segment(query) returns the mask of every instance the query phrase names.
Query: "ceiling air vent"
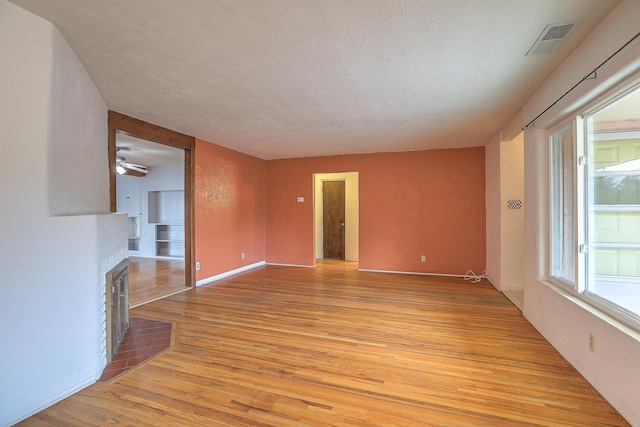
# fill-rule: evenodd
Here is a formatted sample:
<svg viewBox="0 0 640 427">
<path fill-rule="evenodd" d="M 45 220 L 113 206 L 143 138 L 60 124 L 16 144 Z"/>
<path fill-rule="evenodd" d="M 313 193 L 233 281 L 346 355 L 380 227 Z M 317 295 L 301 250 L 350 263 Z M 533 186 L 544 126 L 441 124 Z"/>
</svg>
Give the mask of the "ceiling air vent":
<svg viewBox="0 0 640 427">
<path fill-rule="evenodd" d="M 551 53 L 557 50 L 577 23 L 573 22 L 571 23 L 553 24 L 547 25 L 533 45 L 529 50 L 526 55 L 538 55 Z"/>
</svg>

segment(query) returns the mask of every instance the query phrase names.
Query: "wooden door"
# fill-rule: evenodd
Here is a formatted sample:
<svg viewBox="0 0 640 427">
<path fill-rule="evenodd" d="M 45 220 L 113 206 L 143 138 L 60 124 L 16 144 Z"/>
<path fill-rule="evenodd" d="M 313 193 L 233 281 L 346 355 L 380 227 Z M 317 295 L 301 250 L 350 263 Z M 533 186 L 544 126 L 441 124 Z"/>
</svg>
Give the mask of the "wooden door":
<svg viewBox="0 0 640 427">
<path fill-rule="evenodd" d="M 345 180 L 340 181 L 323 181 L 323 258 L 345 260 Z"/>
</svg>

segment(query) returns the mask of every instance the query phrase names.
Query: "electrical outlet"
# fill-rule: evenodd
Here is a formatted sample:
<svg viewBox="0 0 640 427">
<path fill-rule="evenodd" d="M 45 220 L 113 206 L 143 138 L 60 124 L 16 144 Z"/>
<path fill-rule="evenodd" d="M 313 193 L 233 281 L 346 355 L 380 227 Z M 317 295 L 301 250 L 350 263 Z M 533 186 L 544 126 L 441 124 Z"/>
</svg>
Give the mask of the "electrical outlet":
<svg viewBox="0 0 640 427">
<path fill-rule="evenodd" d="M 594 353 L 595 353 L 595 336 L 593 333 L 589 333 L 589 350 Z"/>
<path fill-rule="evenodd" d="M 245 257 L 245 253 L 242 253 L 241 256 L 241 257 L 244 261 Z"/>
<path fill-rule="evenodd" d="M 200 270 L 200 262 L 196 262 L 195 265 L 196 270 Z"/>
<path fill-rule="evenodd" d="M 426 257 L 427 256 L 423 255 L 421 257 L 421 262 L 424 262 L 422 263 L 426 262 Z"/>
</svg>

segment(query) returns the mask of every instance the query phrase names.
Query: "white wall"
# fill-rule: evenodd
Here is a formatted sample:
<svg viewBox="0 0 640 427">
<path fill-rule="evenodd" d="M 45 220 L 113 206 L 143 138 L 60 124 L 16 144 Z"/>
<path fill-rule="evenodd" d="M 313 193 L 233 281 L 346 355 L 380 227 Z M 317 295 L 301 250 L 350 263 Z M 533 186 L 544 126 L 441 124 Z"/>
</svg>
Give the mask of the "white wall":
<svg viewBox="0 0 640 427">
<path fill-rule="evenodd" d="M 501 199 L 500 190 L 500 137 L 494 137 L 485 147 L 485 159 L 486 225 L 486 263 L 487 279 L 500 291 L 501 279 L 500 275 L 501 269 L 501 237 L 500 239 L 501 228 L 500 224 L 501 218 L 500 204 Z"/>
<path fill-rule="evenodd" d="M 107 124 L 107 109 L 97 91 L 60 34 L 52 25 L 4 0 L 0 0 L 0 56 L 6 59 L 0 68 L 0 135 L 3 153 L 0 157 L 2 214 L 0 225 L 0 322 L 3 326 L 0 330 L 0 425 L 9 425 L 94 382 L 105 364 L 102 352 L 104 271 L 121 260 L 126 249 L 126 221 L 123 215 L 84 215 L 51 217 L 64 213 L 82 213 L 108 211 L 107 152 L 94 152 L 101 143 L 106 146 Z M 62 148 L 79 150 L 77 170 L 52 184 Z M 72 179 L 82 180 L 90 189 L 70 186 L 67 195 L 64 187 Z M 102 239 L 110 235 L 106 244 Z"/>
<path fill-rule="evenodd" d="M 518 199 L 524 201 L 524 139 L 521 130 L 521 118 L 518 114 L 502 132 L 488 143 L 485 147 L 486 211 L 486 256 L 487 278 L 499 291 L 524 290 L 524 209 L 516 210 L 508 209 L 507 200 Z"/>
<path fill-rule="evenodd" d="M 524 204 L 524 137 L 522 131 L 512 140 L 500 141 L 500 281 L 499 290 L 504 291 L 524 290 L 524 205 L 519 209 L 508 209 L 508 200 L 521 200 Z"/>
<path fill-rule="evenodd" d="M 323 207 L 322 184 L 323 180 L 345 180 L 345 261 L 358 261 L 359 257 L 359 196 L 358 191 L 359 187 L 358 176 L 358 172 L 350 172 L 346 173 L 315 174 L 315 216 L 316 250 L 316 259 L 323 259 Z"/>
<path fill-rule="evenodd" d="M 545 280 L 548 258 L 549 168 L 548 129 L 578 112 L 598 95 L 624 83 L 631 77 L 640 78 L 640 43 L 637 41 L 598 73 L 598 78 L 584 83 L 564 101 L 537 121 L 535 127 L 525 132 L 525 316 L 566 359 L 633 425 L 640 425 L 640 342 L 638 333 L 627 329 L 602 313 L 589 307 L 571 295 L 553 289 Z M 523 107 L 523 116 L 526 122 L 534 117 L 637 33 L 640 23 L 640 1 L 624 0 L 603 22 L 569 57 Z M 593 354 L 588 348 L 589 332 L 596 335 L 596 350 Z"/>
<path fill-rule="evenodd" d="M 104 142 L 105 128 L 105 120 L 102 114 L 105 104 L 80 62 L 60 34 L 55 30 L 52 40 L 54 56 L 51 77 L 51 116 L 53 120 L 49 120 L 50 134 L 55 136 L 55 142 L 48 145 L 47 174 L 49 193 L 49 207 L 51 215 L 73 215 L 109 212 L 109 184 L 108 149 Z"/>
</svg>

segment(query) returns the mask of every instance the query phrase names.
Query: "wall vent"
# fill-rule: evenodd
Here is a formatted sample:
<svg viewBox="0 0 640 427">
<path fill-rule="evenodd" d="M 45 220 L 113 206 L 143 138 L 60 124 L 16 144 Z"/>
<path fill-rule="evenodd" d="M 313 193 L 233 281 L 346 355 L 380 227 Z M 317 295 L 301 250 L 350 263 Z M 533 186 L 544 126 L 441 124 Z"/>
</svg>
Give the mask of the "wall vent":
<svg viewBox="0 0 640 427">
<path fill-rule="evenodd" d="M 553 24 L 547 25 L 538 38 L 526 54 L 528 56 L 546 54 L 556 51 L 565 40 L 576 24 L 575 22 L 567 22 L 569 23 Z"/>
<path fill-rule="evenodd" d="M 522 200 L 516 199 L 509 199 L 507 203 L 507 208 L 511 210 L 518 210 L 522 208 Z"/>
</svg>

